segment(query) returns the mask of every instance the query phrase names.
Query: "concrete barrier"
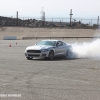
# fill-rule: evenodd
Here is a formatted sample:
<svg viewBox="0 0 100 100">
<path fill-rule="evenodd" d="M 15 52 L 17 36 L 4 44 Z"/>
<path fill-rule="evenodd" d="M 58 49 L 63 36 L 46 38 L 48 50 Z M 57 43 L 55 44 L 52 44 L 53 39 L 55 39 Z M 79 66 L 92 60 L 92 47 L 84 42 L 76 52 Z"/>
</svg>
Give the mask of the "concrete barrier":
<svg viewBox="0 0 100 100">
<path fill-rule="evenodd" d="M 3 40 L 17 40 L 17 37 L 15 36 L 5 36 L 4 35 Z"/>
</svg>

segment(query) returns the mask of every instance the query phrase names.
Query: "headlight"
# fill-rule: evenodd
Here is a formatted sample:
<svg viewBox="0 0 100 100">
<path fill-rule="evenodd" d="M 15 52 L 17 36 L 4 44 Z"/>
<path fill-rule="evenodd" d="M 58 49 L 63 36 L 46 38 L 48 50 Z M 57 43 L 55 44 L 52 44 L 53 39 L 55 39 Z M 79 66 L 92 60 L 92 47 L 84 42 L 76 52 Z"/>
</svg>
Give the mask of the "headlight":
<svg viewBox="0 0 100 100">
<path fill-rule="evenodd" d="M 47 49 L 42 49 L 41 52 L 46 52 L 50 50 Z"/>
</svg>

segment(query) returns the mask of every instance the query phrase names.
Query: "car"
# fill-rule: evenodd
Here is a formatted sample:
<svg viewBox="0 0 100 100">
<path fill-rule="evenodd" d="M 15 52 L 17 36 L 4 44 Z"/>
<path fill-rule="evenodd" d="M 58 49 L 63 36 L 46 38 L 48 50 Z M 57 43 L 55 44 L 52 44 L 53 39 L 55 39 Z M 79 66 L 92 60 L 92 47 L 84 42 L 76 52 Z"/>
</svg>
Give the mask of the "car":
<svg viewBox="0 0 100 100">
<path fill-rule="evenodd" d="M 42 58 L 49 58 L 51 60 L 55 59 L 54 58 L 59 56 L 60 57 L 61 56 L 68 57 L 71 52 L 72 46 L 71 45 L 59 40 L 43 40 L 38 43 L 32 46 L 28 46 L 25 50 L 25 55 L 28 60 L 30 60 L 37 57 Z"/>
</svg>

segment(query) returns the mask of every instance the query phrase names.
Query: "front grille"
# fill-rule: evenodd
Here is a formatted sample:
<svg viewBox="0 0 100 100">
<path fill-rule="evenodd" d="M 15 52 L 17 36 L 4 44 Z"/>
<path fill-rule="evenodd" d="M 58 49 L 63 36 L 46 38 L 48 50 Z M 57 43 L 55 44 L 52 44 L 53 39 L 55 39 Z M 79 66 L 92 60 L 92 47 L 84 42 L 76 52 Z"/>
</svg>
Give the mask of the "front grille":
<svg viewBox="0 0 100 100">
<path fill-rule="evenodd" d="M 41 56 L 40 55 L 28 54 L 28 56 L 30 56 L 31 57 L 32 56 L 37 57 Z"/>
<path fill-rule="evenodd" d="M 41 51 L 39 50 L 27 50 L 28 53 L 41 53 Z"/>
<path fill-rule="evenodd" d="M 47 54 L 42 54 L 43 57 L 47 56 L 45 55 Z"/>
</svg>

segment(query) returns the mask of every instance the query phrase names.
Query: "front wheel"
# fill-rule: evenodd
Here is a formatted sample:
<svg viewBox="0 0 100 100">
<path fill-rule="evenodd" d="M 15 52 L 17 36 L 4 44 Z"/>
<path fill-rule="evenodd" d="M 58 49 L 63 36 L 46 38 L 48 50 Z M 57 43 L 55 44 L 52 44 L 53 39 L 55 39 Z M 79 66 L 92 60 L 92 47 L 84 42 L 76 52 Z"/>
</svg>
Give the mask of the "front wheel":
<svg viewBox="0 0 100 100">
<path fill-rule="evenodd" d="M 54 51 L 52 49 L 49 53 L 48 59 L 49 58 L 51 60 L 55 59 L 54 58 Z"/>
<path fill-rule="evenodd" d="M 32 60 L 34 58 L 32 57 L 27 57 L 26 56 L 27 60 Z"/>
</svg>

